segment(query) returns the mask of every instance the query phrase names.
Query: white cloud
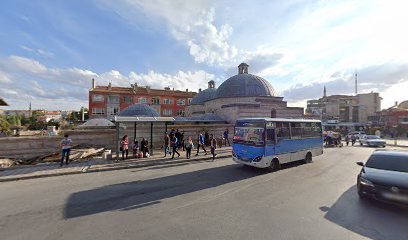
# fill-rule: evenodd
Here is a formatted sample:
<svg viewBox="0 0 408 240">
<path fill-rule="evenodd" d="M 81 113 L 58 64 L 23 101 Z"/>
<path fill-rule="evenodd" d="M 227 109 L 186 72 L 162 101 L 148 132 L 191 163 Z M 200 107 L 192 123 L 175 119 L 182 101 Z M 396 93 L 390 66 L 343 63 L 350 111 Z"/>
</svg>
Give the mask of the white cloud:
<svg viewBox="0 0 408 240">
<path fill-rule="evenodd" d="M 213 7 L 208 11 L 204 10 L 196 21 L 186 27 L 187 31 L 182 31 L 180 28 L 176 33 L 178 38 L 186 41 L 189 48 L 190 55 L 194 57 L 195 61 L 199 63 L 208 63 L 209 65 L 218 64 L 222 65 L 236 56 L 238 52 L 236 48 L 228 43 L 228 39 L 233 31 L 232 27 L 227 24 L 221 25 L 219 30 L 214 24 L 214 19 L 215 11 Z"/>
<path fill-rule="evenodd" d="M 106 85 L 111 81 L 113 86 L 131 87 L 129 85 L 136 82 L 141 86 L 150 86 L 153 88 L 163 89 L 165 87 L 170 87 L 179 90 L 189 89 L 191 91 L 196 91 L 200 88 L 205 88 L 207 83 L 207 79 L 214 79 L 214 75 L 205 72 L 201 70 L 193 72 L 189 71 L 178 71 L 175 75 L 150 71 L 143 73 L 131 72 L 126 76 L 116 70 L 105 72 L 98 74 L 91 71 L 77 68 L 49 68 L 35 60 L 18 56 L 11 56 L 0 60 L 0 81 L 3 85 L 0 89 L 0 96 L 6 99 L 11 106 L 8 108 L 26 108 L 29 102 L 35 103 L 37 108 L 56 109 L 78 109 L 82 106 L 88 106 L 88 91 L 91 86 L 91 79 L 95 78 L 98 85 Z"/>
<path fill-rule="evenodd" d="M 38 62 L 32 59 L 22 57 L 18 56 L 10 56 L 6 61 L 8 62 L 3 61 L 3 64 L 10 66 L 21 71 L 38 74 L 42 73 L 46 71 L 46 67 Z"/>
<path fill-rule="evenodd" d="M 112 9 L 132 24 L 138 25 L 144 20 L 137 17 L 141 13 L 148 16 L 149 19 L 158 19 L 159 23 L 155 23 L 161 31 L 163 25 L 166 25 L 173 37 L 182 42 L 189 50 L 190 55 L 199 63 L 206 63 L 210 65 L 224 65 L 237 55 L 238 49 L 227 42 L 234 29 L 228 24 L 223 24 L 220 26 L 215 25 L 215 10 L 211 2 L 202 0 L 192 1 L 174 0 L 176 1 L 158 0 L 153 1 L 117 1 L 114 3 L 106 1 L 105 5 Z"/>
<path fill-rule="evenodd" d="M 408 64 L 402 63 L 389 62 L 377 65 L 370 65 L 359 69 L 357 77 L 358 81 L 358 93 L 379 92 L 381 97 L 383 97 L 383 107 L 391 106 L 394 101 L 400 101 L 407 100 L 408 98 L 404 91 L 408 85 Z M 290 87 L 283 92 L 285 99 L 290 101 L 301 102 L 307 99 L 315 99 L 323 96 L 323 89 L 326 85 L 327 95 L 344 94 L 350 95 L 354 94 L 355 80 L 354 73 L 347 70 L 343 70 L 330 74 L 326 74 L 326 77 L 314 81 L 310 81 L 306 83 L 300 83 Z"/>
<path fill-rule="evenodd" d="M 10 83 L 11 81 L 10 77 L 4 72 L 0 70 L 0 83 Z"/>
<path fill-rule="evenodd" d="M 29 52 L 34 53 L 40 56 L 51 57 L 55 56 L 54 55 L 53 53 L 42 49 L 35 49 L 28 47 L 24 45 L 20 45 L 20 48 Z"/>
</svg>

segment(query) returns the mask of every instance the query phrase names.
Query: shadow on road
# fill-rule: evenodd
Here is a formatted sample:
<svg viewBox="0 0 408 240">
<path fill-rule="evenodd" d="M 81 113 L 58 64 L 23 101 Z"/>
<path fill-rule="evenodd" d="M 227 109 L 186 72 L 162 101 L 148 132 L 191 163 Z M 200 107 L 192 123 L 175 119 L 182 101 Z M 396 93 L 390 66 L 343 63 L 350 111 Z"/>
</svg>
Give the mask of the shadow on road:
<svg viewBox="0 0 408 240">
<path fill-rule="evenodd" d="M 320 208 L 322 211 L 326 212 L 325 217 L 326 219 L 347 229 L 361 235 L 371 239 L 408 239 L 408 211 L 407 209 L 374 201 L 366 200 L 360 200 L 357 194 L 356 186 L 353 186 L 341 195 L 341 196 L 332 207 L 328 207 L 324 206 Z"/>
<path fill-rule="evenodd" d="M 137 181 L 105 186 L 100 188 L 74 193 L 69 196 L 64 209 L 64 219 L 80 217 L 114 210 L 128 210 L 135 209 L 155 204 L 159 204 L 161 199 L 170 198 L 176 196 L 219 186 L 225 184 L 250 178 L 255 177 L 266 172 L 256 169 L 249 169 L 236 164 L 220 167 L 207 169 L 142 181 Z"/>
</svg>

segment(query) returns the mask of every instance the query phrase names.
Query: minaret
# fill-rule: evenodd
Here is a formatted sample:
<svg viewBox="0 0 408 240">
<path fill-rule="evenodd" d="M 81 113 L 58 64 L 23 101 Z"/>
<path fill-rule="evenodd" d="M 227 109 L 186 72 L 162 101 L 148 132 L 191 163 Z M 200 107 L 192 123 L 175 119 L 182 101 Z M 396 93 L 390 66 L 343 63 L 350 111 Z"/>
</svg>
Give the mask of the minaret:
<svg viewBox="0 0 408 240">
<path fill-rule="evenodd" d="M 32 115 L 32 106 L 30 101 L 29 106 L 29 116 L 31 119 Z"/>
<path fill-rule="evenodd" d="M 326 86 L 324 86 L 324 93 L 323 97 L 327 97 L 326 92 Z"/>
<path fill-rule="evenodd" d="M 355 95 L 357 96 L 358 93 L 357 88 L 357 72 L 355 72 Z"/>
</svg>

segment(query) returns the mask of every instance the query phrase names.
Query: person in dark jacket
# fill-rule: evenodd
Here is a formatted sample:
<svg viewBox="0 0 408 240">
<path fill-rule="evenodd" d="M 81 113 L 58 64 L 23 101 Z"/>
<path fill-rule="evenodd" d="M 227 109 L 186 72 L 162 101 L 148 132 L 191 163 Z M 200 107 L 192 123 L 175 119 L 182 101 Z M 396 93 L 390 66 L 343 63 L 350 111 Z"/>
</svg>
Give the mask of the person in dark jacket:
<svg viewBox="0 0 408 240">
<path fill-rule="evenodd" d="M 180 156 L 180 155 L 177 150 L 178 146 L 178 141 L 176 137 L 174 136 L 170 139 L 170 143 L 173 149 L 172 158 L 170 159 L 174 159 L 175 152 L 176 154 L 177 152 L 179 158 Z"/>
<path fill-rule="evenodd" d="M 146 157 L 147 147 L 147 142 L 145 138 L 143 138 L 140 144 L 141 144 L 140 149 L 143 154 L 143 157 Z"/>
<path fill-rule="evenodd" d="M 216 157 L 215 150 L 217 146 L 217 142 L 212 133 L 210 136 L 210 141 L 211 153 L 213 157 L 212 156 L 213 160 L 214 162 L 215 160 L 215 155 Z"/>
<path fill-rule="evenodd" d="M 207 154 L 207 152 L 204 146 L 205 143 L 203 134 L 200 132 L 198 132 L 199 136 L 198 134 L 198 143 L 196 156 L 198 156 L 199 151 L 200 147 L 204 150 L 206 156 Z"/>
<path fill-rule="evenodd" d="M 184 132 L 185 131 L 181 132 L 180 136 L 179 149 L 182 148 L 182 151 L 185 151 L 185 143 L 184 136 Z"/>
<path fill-rule="evenodd" d="M 180 134 L 179 129 L 176 129 L 175 136 L 177 139 L 177 144 L 178 150 L 180 148 L 180 144 L 181 132 Z"/>
<path fill-rule="evenodd" d="M 205 131 L 204 137 L 204 141 L 205 145 L 209 146 L 210 144 L 210 137 L 208 131 Z"/>
<path fill-rule="evenodd" d="M 228 146 L 231 146 L 229 140 L 229 133 L 228 129 L 226 129 L 223 134 L 224 139 L 225 143 L 225 147 L 227 144 L 228 142 Z"/>
</svg>

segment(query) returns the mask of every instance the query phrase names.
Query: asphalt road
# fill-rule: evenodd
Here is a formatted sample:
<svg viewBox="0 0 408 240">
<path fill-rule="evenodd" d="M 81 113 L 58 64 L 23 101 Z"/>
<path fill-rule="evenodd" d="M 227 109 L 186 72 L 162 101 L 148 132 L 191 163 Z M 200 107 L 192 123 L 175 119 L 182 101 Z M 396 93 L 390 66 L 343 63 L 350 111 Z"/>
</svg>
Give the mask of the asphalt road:
<svg viewBox="0 0 408 240">
<path fill-rule="evenodd" d="M 336 149 L 326 149 L 324 155 L 315 158 L 312 164 L 294 164 L 288 165 L 278 172 L 270 173 L 234 164 L 230 158 L 214 162 L 198 162 L 194 163 L 125 170 L 0 183 L 0 239 L 99 239 L 217 239 L 343 239 L 408 239 L 408 210 L 382 204 L 360 201 L 356 193 L 355 180 L 360 168 L 354 162 L 365 161 L 374 149 L 358 146 Z"/>
</svg>

